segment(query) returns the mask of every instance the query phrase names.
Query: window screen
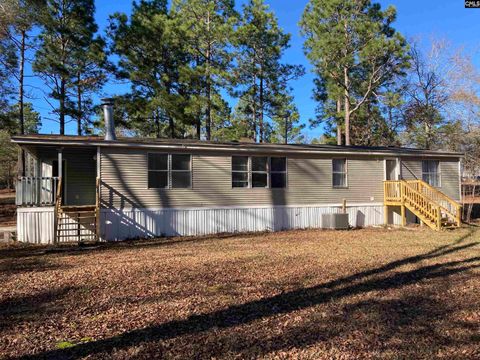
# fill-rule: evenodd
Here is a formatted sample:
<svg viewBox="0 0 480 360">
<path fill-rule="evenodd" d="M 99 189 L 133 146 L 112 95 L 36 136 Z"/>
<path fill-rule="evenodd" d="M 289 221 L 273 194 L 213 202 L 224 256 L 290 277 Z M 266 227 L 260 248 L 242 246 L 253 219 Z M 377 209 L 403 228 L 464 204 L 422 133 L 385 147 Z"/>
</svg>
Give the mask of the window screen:
<svg viewBox="0 0 480 360">
<path fill-rule="evenodd" d="M 240 187 L 245 188 L 249 187 L 256 188 L 285 188 L 287 183 L 287 161 L 286 157 L 272 157 L 258 156 L 254 157 L 242 156 L 232 156 L 232 187 Z"/>
<path fill-rule="evenodd" d="M 148 154 L 148 188 L 168 188 L 168 154 Z"/>
<path fill-rule="evenodd" d="M 440 180 L 439 161 L 435 160 L 426 160 L 422 161 L 422 179 L 426 182 L 432 186 L 439 187 L 440 185 Z"/>
<path fill-rule="evenodd" d="M 239 187 L 241 188 L 249 186 L 248 157 L 244 156 L 233 156 L 232 159 L 232 187 Z"/>
<path fill-rule="evenodd" d="M 167 155 L 169 154 L 164 154 L 148 153 L 148 188 L 191 188 L 191 155 L 179 154 Z"/>
<path fill-rule="evenodd" d="M 268 157 L 252 157 L 252 187 L 262 187 L 264 188 L 268 187 L 268 178 L 267 165 Z"/>
<path fill-rule="evenodd" d="M 270 161 L 271 167 L 270 165 L 271 187 L 274 188 L 285 188 L 287 179 L 286 158 L 284 157 L 272 157 Z"/>
<path fill-rule="evenodd" d="M 332 162 L 332 175 L 333 187 L 347 187 L 347 170 L 346 159 L 333 159 Z"/>
<path fill-rule="evenodd" d="M 191 188 L 191 155 L 179 154 L 172 154 L 171 157 L 171 176 L 172 188 Z"/>
</svg>

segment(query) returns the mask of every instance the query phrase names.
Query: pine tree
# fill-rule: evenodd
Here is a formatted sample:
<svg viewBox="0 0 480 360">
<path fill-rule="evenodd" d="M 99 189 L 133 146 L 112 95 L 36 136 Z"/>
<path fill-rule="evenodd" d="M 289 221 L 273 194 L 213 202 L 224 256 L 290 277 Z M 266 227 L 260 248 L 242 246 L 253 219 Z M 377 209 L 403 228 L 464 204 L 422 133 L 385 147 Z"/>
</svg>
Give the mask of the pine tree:
<svg viewBox="0 0 480 360">
<path fill-rule="evenodd" d="M 79 79 L 79 56 L 87 56 L 94 43 L 94 38 L 97 28 L 94 18 L 95 9 L 93 0 L 46 0 L 46 8 L 41 18 L 42 31 L 39 36 L 40 40 L 40 46 L 35 55 L 35 60 L 33 66 L 34 70 L 45 82 L 50 89 L 50 96 L 59 102 L 54 111 L 58 116 L 60 128 L 60 134 L 65 134 L 65 125 L 67 116 L 78 119 L 77 112 L 76 100 L 71 98 L 71 90 L 75 88 L 75 83 Z"/>
<path fill-rule="evenodd" d="M 112 52 L 119 57 L 116 73 L 118 78 L 128 80 L 132 85 L 132 96 L 128 97 L 131 101 L 142 102 L 146 101 L 143 113 L 139 113 L 135 110 L 135 118 L 143 117 L 146 122 L 153 122 L 152 132 L 156 137 L 167 136 L 173 138 L 182 136 L 193 123 L 192 117 L 188 110 L 189 89 L 186 81 L 190 59 L 184 41 L 185 37 L 179 19 L 172 17 L 168 10 L 167 1 L 163 0 L 156 0 L 148 1 L 144 0 L 134 6 L 130 19 L 124 14 L 115 14 L 110 20 L 109 34 L 112 41 Z M 130 106 L 131 111 L 139 106 Z M 146 128 L 151 128 L 145 123 Z"/>
<path fill-rule="evenodd" d="M 287 144 L 292 143 L 302 143 L 305 138 L 302 132 L 306 125 L 304 124 L 300 124 L 300 115 L 291 95 L 280 93 L 276 97 L 276 101 L 275 112 L 272 116 L 272 133 L 271 142 Z"/>
<path fill-rule="evenodd" d="M 189 74 L 192 94 L 191 99 L 195 102 L 190 104 L 189 108 L 196 121 L 197 137 L 201 135 L 202 124 L 205 123 L 205 138 L 210 141 L 214 136 L 215 128 L 222 128 L 222 124 L 216 123 L 224 121 L 224 115 L 227 109 L 226 104 L 222 97 L 220 90 L 228 86 L 229 81 L 229 69 L 231 65 L 231 55 L 227 50 L 231 42 L 236 16 L 233 0 L 175 0 L 173 4 L 173 10 L 183 29 L 185 29 L 186 41 L 191 59 L 191 70 Z M 200 111 L 195 114 L 195 109 Z"/>
<path fill-rule="evenodd" d="M 33 48 L 33 44 L 35 40 L 35 36 L 31 34 L 38 22 L 39 14 L 43 10 L 44 4 L 44 0 L 5 0 L 1 9 L 0 20 L 2 27 L 0 31 L 0 58 L 0 66 L 4 69 L 10 66 L 9 75 L 10 85 L 16 89 L 18 95 L 16 99 L 17 117 L 19 126 L 15 127 L 20 134 L 25 134 L 24 117 L 24 105 L 25 91 L 24 87 L 26 58 L 26 53 Z M 5 84 L 9 84 L 8 80 Z"/>
<path fill-rule="evenodd" d="M 13 82 L 14 76 L 16 72 L 18 58 L 15 47 L 9 39 L 5 37 L 6 38 L 0 39 L 0 117 L 3 117 L 9 110 L 9 105 L 14 93 L 15 89 Z"/>
<path fill-rule="evenodd" d="M 20 125 L 17 120 L 19 111 L 19 105 L 17 103 L 13 105 L 8 107 L 3 113 L 4 117 L 0 113 L 0 128 L 5 130 L 9 132 L 9 134 L 20 134 Z M 24 134 L 35 134 L 39 132 L 41 125 L 41 118 L 39 113 L 35 111 L 32 104 L 27 102 L 28 103 L 24 103 Z"/>
<path fill-rule="evenodd" d="M 304 71 L 303 67 L 296 65 L 281 64 L 281 58 L 285 50 L 289 47 L 290 35 L 283 32 L 278 25 L 277 19 L 263 0 L 251 0 L 244 6 L 240 24 L 236 34 L 236 84 L 241 86 L 234 94 L 244 99 L 248 104 L 247 114 L 252 117 L 251 123 L 253 127 L 252 132 L 255 140 L 262 142 L 266 140 L 265 132 L 268 125 L 267 117 L 271 118 L 283 109 L 276 109 L 278 99 L 277 94 L 288 87 L 288 82 L 303 75 Z"/>
<path fill-rule="evenodd" d="M 72 102 L 75 103 L 72 115 L 76 119 L 77 125 L 77 134 L 89 133 L 93 130 L 91 128 L 92 122 L 91 117 L 94 113 L 94 108 L 92 96 L 100 91 L 107 79 L 106 68 L 108 67 L 107 60 L 107 56 L 105 52 L 105 41 L 100 37 L 94 37 L 91 33 L 92 37 L 83 47 L 78 47 L 73 58 L 72 67 L 73 77 L 68 90 L 69 96 L 73 99 Z"/>
<path fill-rule="evenodd" d="M 338 111 L 344 118 L 344 122 L 346 145 L 350 145 L 351 116 L 356 112 L 369 100 L 370 96 L 397 75 L 402 74 L 408 66 L 407 46 L 403 37 L 390 26 L 396 18 L 396 11 L 392 6 L 382 11 L 379 4 L 373 4 L 368 0 L 349 1 L 337 0 L 310 0 L 305 10 L 301 21 L 302 31 L 306 38 L 305 49 L 308 57 L 314 67 L 317 74 L 327 85 L 328 96 L 330 100 L 336 102 Z"/>
</svg>

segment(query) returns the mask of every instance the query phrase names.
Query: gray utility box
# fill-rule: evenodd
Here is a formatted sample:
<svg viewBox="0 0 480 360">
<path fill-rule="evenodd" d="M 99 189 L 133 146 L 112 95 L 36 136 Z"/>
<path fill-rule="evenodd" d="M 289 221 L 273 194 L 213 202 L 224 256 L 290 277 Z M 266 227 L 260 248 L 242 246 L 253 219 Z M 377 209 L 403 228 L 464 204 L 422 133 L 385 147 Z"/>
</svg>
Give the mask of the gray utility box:
<svg viewBox="0 0 480 360">
<path fill-rule="evenodd" d="M 348 214 L 344 213 L 335 213 L 333 214 L 322 214 L 321 221 L 322 219 L 322 228 L 325 229 L 348 229 L 349 227 L 349 219 Z"/>
</svg>

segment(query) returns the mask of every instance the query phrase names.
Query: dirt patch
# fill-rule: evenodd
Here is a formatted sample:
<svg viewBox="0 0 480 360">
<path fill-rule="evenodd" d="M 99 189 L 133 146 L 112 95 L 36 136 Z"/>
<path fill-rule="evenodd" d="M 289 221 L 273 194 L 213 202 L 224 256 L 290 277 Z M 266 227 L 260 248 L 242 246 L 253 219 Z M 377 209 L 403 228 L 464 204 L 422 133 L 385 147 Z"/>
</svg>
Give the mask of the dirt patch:
<svg viewBox="0 0 480 360">
<path fill-rule="evenodd" d="M 47 247 L 17 245 L 0 249 L 0 353 L 6 357 L 30 355 L 34 358 L 193 358 L 358 359 L 443 358 L 468 359 L 479 358 L 480 289 L 480 231 L 474 227 L 447 232 L 435 232 L 424 229 L 412 231 L 373 229 L 349 231 L 301 231 L 208 238 L 161 239 L 88 248 L 62 247 L 60 252 Z"/>
<path fill-rule="evenodd" d="M 16 223 L 16 205 L 14 204 L 0 204 L 0 227 L 5 226 L 14 226 Z"/>
</svg>

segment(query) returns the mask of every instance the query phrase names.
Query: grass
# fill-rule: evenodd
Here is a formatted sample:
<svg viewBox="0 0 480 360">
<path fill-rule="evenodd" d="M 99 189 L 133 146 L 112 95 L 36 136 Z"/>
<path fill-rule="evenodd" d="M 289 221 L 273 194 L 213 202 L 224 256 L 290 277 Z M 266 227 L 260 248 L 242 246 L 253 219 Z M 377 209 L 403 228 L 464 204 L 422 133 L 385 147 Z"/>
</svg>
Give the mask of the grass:
<svg viewBox="0 0 480 360">
<path fill-rule="evenodd" d="M 55 250 L 43 247 L 23 246 L 0 249 L 0 356 L 40 358 L 213 358 L 390 359 L 423 358 L 468 359 L 480 357 L 480 229 L 465 228 L 456 231 L 439 233 L 426 230 L 401 230 L 369 229 L 350 231 L 296 231 L 279 233 L 132 242 L 88 248 L 67 247 Z"/>
</svg>

